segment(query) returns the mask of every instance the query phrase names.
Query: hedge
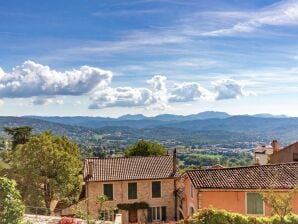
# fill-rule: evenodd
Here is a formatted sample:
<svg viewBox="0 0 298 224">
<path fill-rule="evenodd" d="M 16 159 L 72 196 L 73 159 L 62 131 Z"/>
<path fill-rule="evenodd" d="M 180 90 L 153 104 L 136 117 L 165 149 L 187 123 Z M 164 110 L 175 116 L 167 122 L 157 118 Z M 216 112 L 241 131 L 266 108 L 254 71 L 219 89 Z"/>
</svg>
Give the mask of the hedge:
<svg viewBox="0 0 298 224">
<path fill-rule="evenodd" d="M 182 221 L 180 222 L 181 224 L 185 223 L 192 224 L 279 224 L 281 223 L 279 217 L 275 216 L 271 217 L 254 217 L 246 216 L 241 214 L 229 212 L 225 210 L 219 210 L 211 208 L 207 209 L 201 209 L 186 221 Z M 293 214 L 288 216 L 284 219 L 284 224 L 298 224 L 298 215 Z"/>
</svg>

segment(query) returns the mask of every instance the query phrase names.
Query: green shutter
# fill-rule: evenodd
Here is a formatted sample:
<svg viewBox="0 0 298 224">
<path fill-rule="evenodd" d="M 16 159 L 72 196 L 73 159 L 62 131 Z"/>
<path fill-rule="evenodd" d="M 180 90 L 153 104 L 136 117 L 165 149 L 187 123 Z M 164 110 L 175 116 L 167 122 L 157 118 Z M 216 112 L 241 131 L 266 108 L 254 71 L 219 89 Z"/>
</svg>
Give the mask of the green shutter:
<svg viewBox="0 0 298 224">
<path fill-rule="evenodd" d="M 128 183 L 128 199 L 137 199 L 137 183 Z"/>
<path fill-rule="evenodd" d="M 263 200 L 262 196 L 258 193 L 247 193 L 247 214 L 255 214 L 255 215 L 259 214 L 263 214 Z"/>
<path fill-rule="evenodd" d="M 152 184 L 152 197 L 155 198 L 160 198 L 161 196 L 161 182 L 159 181 L 153 181 Z"/>
<path fill-rule="evenodd" d="M 148 221 L 148 222 L 152 222 L 152 209 L 150 206 L 147 210 L 148 215 L 147 213 Z"/>
<path fill-rule="evenodd" d="M 109 200 L 113 200 L 113 184 L 104 184 L 104 194 L 108 199 Z"/>
<path fill-rule="evenodd" d="M 167 219 L 166 208 L 164 205 L 162 208 L 162 221 L 166 221 Z"/>
</svg>

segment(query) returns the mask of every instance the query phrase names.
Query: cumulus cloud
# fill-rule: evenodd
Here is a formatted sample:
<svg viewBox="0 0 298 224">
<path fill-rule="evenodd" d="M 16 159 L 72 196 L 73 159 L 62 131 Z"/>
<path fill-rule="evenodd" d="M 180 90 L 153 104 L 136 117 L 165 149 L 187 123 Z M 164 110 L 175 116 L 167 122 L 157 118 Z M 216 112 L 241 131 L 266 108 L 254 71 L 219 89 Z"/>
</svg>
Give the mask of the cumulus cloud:
<svg viewBox="0 0 298 224">
<path fill-rule="evenodd" d="M 113 88 L 109 87 L 104 90 L 95 92 L 91 97 L 93 103 L 89 105 L 89 109 L 99 109 L 107 107 L 120 107 L 143 106 L 147 107 L 151 106 L 155 106 L 159 108 L 165 107 L 167 103 L 167 89 L 165 84 L 166 78 L 165 76 L 155 76 L 146 82 L 152 85 L 152 89 L 146 88 L 121 87 Z"/>
<path fill-rule="evenodd" d="M 29 103 L 36 106 L 54 104 L 63 104 L 62 96 L 79 96 L 83 95 L 88 96 L 91 102 L 85 102 L 84 104 L 88 103 L 90 109 L 98 109 L 110 107 L 141 107 L 153 109 L 163 109 L 169 106 L 169 103 L 180 102 L 186 103 L 198 100 L 218 100 L 238 98 L 246 95 L 241 84 L 235 80 L 229 79 L 223 79 L 216 81 L 212 84 L 214 88 L 209 90 L 205 88 L 196 82 L 174 83 L 174 87 L 170 88 L 166 85 L 167 77 L 162 75 L 156 75 L 147 81 L 147 87 L 134 87 L 124 86 L 112 87 L 110 84 L 113 76 L 112 72 L 88 66 L 83 66 L 78 69 L 68 70 L 63 72 L 59 72 L 48 67 L 31 61 L 26 61 L 21 65 L 13 68 L 11 72 L 7 73 L 0 68 L 0 105 L 3 104 L 2 98 L 29 98 Z M 77 101 L 77 105 L 83 103 Z"/>
<path fill-rule="evenodd" d="M 102 91 L 97 92 L 90 98 L 93 102 L 89 107 L 89 109 L 99 109 L 107 107 L 120 107 L 141 106 L 147 106 L 153 103 L 154 102 L 153 97 L 152 91 L 148 89 L 144 88 L 140 88 L 124 87 L 110 88 L 110 87 Z"/>
<path fill-rule="evenodd" d="M 213 94 L 209 91 L 203 87 L 198 83 L 192 82 L 186 82 L 188 83 L 176 84 L 175 83 L 175 87 L 172 90 L 169 97 L 169 101 L 172 102 L 187 102 L 194 101 L 200 99 L 204 99 L 209 100 L 213 98 Z"/>
<path fill-rule="evenodd" d="M 236 99 L 241 97 L 247 95 L 244 91 L 242 85 L 238 82 L 236 80 L 230 79 L 222 79 L 217 81 L 216 81 L 213 83 L 215 91 L 215 99 L 217 100 L 232 99 Z"/>
<path fill-rule="evenodd" d="M 112 72 L 88 66 L 83 66 L 78 69 L 76 69 L 60 72 L 50 69 L 50 67 L 39 64 L 32 61 L 25 61 L 22 65 L 15 67 L 10 73 L 6 73 L 0 68 L 0 98 L 23 98 L 37 96 L 46 96 L 69 95 L 82 95 L 104 87 L 108 85 L 112 78 Z"/>
</svg>

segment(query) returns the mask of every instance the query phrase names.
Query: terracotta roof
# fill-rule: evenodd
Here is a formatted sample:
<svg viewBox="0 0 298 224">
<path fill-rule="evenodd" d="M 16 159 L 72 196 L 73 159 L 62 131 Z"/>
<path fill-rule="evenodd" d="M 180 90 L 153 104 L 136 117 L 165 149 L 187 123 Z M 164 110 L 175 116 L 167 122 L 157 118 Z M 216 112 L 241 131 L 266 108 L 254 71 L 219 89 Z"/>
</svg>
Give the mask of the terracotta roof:
<svg viewBox="0 0 298 224">
<path fill-rule="evenodd" d="M 84 171 L 84 179 L 87 181 L 104 181 L 127 180 L 156 179 L 160 179 L 178 177 L 178 169 L 176 169 L 176 172 L 173 172 L 173 156 L 169 155 L 170 156 L 156 156 L 142 157 L 138 156 L 132 157 L 105 158 L 89 158 L 85 160 Z M 93 175 L 88 175 L 90 171 Z"/>
<path fill-rule="evenodd" d="M 190 179 L 194 187 L 198 189 L 288 189 L 296 187 L 298 184 L 298 163 L 285 163 L 283 164 L 265 165 L 242 167 L 215 169 L 188 170 L 186 172 Z"/>
</svg>

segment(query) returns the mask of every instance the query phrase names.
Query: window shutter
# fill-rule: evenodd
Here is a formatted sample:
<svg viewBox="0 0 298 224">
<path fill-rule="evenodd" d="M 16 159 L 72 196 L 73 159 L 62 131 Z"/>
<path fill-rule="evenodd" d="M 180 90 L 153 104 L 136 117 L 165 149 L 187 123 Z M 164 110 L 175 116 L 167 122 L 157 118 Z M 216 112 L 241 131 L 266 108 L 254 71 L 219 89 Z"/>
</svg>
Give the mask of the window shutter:
<svg viewBox="0 0 298 224">
<path fill-rule="evenodd" d="M 166 208 L 164 205 L 162 208 L 162 221 L 166 221 L 167 219 Z"/>
<path fill-rule="evenodd" d="M 137 183 L 133 182 L 135 183 L 128 183 L 128 199 L 137 199 Z"/>
<path fill-rule="evenodd" d="M 152 196 L 153 198 L 157 198 L 161 197 L 161 182 L 159 181 L 153 181 L 152 184 Z"/>
<path fill-rule="evenodd" d="M 150 206 L 147 210 L 147 212 L 148 214 L 147 213 L 148 222 L 152 222 L 152 209 Z"/>
<path fill-rule="evenodd" d="M 113 200 L 113 184 L 104 184 L 104 194 L 108 199 L 109 200 Z"/>
<path fill-rule="evenodd" d="M 262 196 L 258 193 L 247 193 L 247 214 L 263 214 L 263 201 Z"/>
</svg>

